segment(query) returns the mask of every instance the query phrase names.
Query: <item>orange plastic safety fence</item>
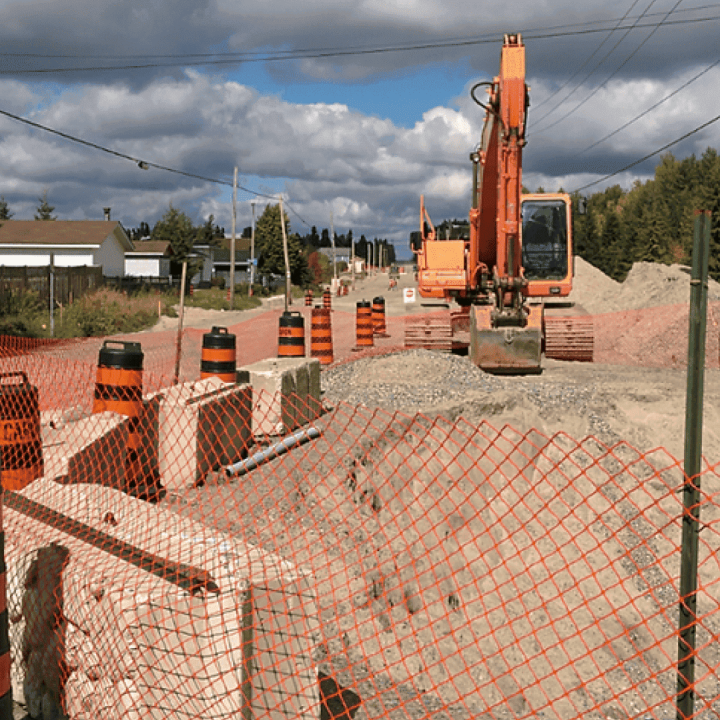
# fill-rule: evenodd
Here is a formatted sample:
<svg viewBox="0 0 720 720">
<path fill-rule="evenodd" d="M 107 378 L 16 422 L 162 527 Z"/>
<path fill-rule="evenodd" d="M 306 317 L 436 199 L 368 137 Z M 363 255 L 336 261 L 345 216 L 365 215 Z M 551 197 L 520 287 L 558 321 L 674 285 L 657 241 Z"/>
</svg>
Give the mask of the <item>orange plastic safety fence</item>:
<svg viewBox="0 0 720 720">
<path fill-rule="evenodd" d="M 651 367 L 684 367 L 686 363 L 688 318 L 689 308 L 686 303 L 622 311 L 591 316 L 593 341 L 593 361 L 597 363 Z M 386 317 L 386 332 L 376 335 L 372 345 L 358 353 L 355 314 L 333 311 L 332 331 L 333 357 L 338 364 L 363 355 L 382 354 L 404 348 L 407 343 L 422 347 L 423 337 L 417 337 L 418 324 L 428 323 L 434 327 L 428 347 L 450 346 L 450 316 L 449 311 Z M 15 338 L 0 335 L 0 363 L 12 363 L 18 355 L 39 355 L 67 361 L 78 361 L 96 365 L 99 351 L 105 339 L 97 338 L 66 340 Z M 270 310 L 226 329 L 243 340 L 237 347 L 237 364 L 242 366 L 278 355 L 278 326 L 282 310 Z M 141 342 L 145 356 L 145 372 L 163 379 L 173 376 L 178 357 L 178 335 L 176 331 L 152 331 L 138 334 L 116 336 L 112 339 Z M 191 381 L 200 378 L 204 330 L 185 328 L 179 338 L 179 381 Z M 708 307 L 706 350 L 706 368 L 720 367 L 720 302 L 709 302 Z M 300 307 L 296 314 L 303 315 L 307 338 L 306 346 L 310 348 L 311 307 Z M 415 334 L 407 335 L 407 324 L 415 327 Z M 562 311 L 555 310 L 552 317 L 557 317 Z"/>
<path fill-rule="evenodd" d="M 12 391 L 14 417 L 0 414 L 6 446 L 21 446 L 35 432 L 42 446 L 43 468 L 22 487 L 5 491 L 4 517 L 13 691 L 32 717 L 109 718 L 396 718 L 668 718 L 674 714 L 683 472 L 681 463 L 662 449 L 642 452 L 623 442 L 610 447 L 595 439 L 538 433 L 343 405 L 322 407 L 311 371 L 304 390 L 279 383 L 278 394 L 251 384 L 227 384 L 216 378 L 174 384 L 169 377 L 145 372 L 141 416 L 93 411 L 96 367 L 39 352 L 11 358 L 38 394 L 0 387 L 0 412 L 7 412 Z M 696 669 L 696 712 L 701 718 L 720 715 L 720 566 L 720 477 L 717 467 L 707 467 L 700 478 L 702 495 Z"/>
</svg>

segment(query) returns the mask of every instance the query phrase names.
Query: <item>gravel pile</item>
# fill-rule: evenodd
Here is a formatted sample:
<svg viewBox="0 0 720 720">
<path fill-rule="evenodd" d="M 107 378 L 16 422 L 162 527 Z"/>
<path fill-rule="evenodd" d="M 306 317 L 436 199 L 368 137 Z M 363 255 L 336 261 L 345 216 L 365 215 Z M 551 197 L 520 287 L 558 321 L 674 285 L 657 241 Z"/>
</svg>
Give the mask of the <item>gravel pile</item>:
<svg viewBox="0 0 720 720">
<path fill-rule="evenodd" d="M 322 373 L 321 380 L 324 400 L 332 403 L 343 402 L 391 411 L 414 412 L 427 412 L 449 404 L 462 404 L 472 394 L 493 392 L 503 387 L 501 380 L 485 373 L 464 357 L 421 349 L 416 349 L 384 356 L 371 357 L 330 368 Z"/>
</svg>

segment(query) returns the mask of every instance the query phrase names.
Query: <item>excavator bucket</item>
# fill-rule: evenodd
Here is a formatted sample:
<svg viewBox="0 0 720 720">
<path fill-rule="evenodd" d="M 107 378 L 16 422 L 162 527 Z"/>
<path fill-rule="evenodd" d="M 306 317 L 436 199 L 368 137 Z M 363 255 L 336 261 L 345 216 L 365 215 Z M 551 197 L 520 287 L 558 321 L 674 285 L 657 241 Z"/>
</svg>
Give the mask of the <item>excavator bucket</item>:
<svg viewBox="0 0 720 720">
<path fill-rule="evenodd" d="M 528 322 L 524 327 L 511 326 L 493 327 L 491 320 L 491 306 L 473 306 L 470 311 L 470 336 L 469 357 L 474 364 L 487 372 L 498 374 L 536 374 L 541 372 L 542 336 L 542 311 L 531 307 Z"/>
</svg>

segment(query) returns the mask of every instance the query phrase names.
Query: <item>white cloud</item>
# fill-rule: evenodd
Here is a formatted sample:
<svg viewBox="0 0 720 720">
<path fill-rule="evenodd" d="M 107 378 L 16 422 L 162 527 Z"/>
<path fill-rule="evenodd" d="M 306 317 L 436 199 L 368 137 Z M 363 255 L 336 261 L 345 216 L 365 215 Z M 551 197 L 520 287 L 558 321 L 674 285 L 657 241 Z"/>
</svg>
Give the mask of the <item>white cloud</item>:
<svg viewBox="0 0 720 720">
<path fill-rule="evenodd" d="M 471 169 L 468 156 L 480 140 L 484 111 L 469 98 L 465 74 L 446 102 L 430 101 L 404 127 L 374 113 L 358 111 L 353 103 L 325 99 L 321 88 L 310 102 L 293 102 L 222 76 L 190 69 L 158 67 L 142 71 L 50 76 L 58 84 L 44 85 L 33 75 L 0 80 L 0 108 L 132 156 L 199 175 L 231 181 L 233 167 L 238 166 L 245 185 L 271 194 L 283 190 L 300 216 L 318 227 L 327 226 L 332 206 L 338 227 L 361 235 L 403 238 L 416 226 L 419 195 L 432 197 L 434 219 L 467 215 Z M 621 17 L 627 8 L 620 1 L 585 9 L 559 0 L 538 4 L 459 0 L 364 0 L 252 3 L 247 0 L 192 0 L 110 3 L 105 0 L 68 0 L 62 4 L 0 0 L 0 41 L 19 69 L 48 63 L 101 64 L 112 54 L 137 55 L 123 62 L 173 63 L 162 55 L 205 53 L 218 48 L 244 51 L 397 46 L 466 38 L 482 32 L 495 35 L 516 23 L 530 29 Z M 600 178 L 688 132 L 720 113 L 720 69 L 688 85 L 715 50 L 715 24 L 673 30 L 675 42 L 650 43 L 602 89 L 597 86 L 641 40 L 629 35 L 624 54 L 582 86 L 579 70 L 604 37 L 600 34 L 532 41 L 527 65 L 531 88 L 530 141 L 524 152 L 526 185 L 571 189 Z M 134 164 L 0 117 L 0 189 L 17 217 L 30 217 L 45 187 L 59 217 L 99 217 L 103 206 L 113 206 L 113 216 L 130 225 L 159 218 L 171 201 L 201 219 L 212 213 L 220 225 L 230 228 L 229 188 L 155 170 L 141 172 Z M 427 92 L 420 69 L 435 63 L 474 64 L 481 79 L 490 79 L 498 70 L 499 41 L 470 47 L 312 59 L 266 66 L 269 73 L 298 87 L 309 78 L 357 79 L 378 75 L 393 78 L 412 65 L 419 98 Z M 678 155 L 720 145 L 719 123 L 693 136 L 677 149 Z M 582 151 L 643 112 L 667 93 L 687 83 L 687 87 L 668 102 L 592 150 Z M 647 166 L 609 181 L 631 183 L 634 177 L 647 177 Z M 248 195 L 239 194 L 245 214 L 237 226 L 249 225 Z M 74 56 L 30 60 L 26 54 L 39 49 L 45 54 Z M 477 29 L 477 18 L 493 17 L 492 24 Z M 291 218 L 295 231 L 307 231 L 297 216 Z M 580 103 L 579 107 L 560 123 L 553 124 Z M 368 89 L 351 82 L 341 87 Z M 557 103 L 557 111 L 541 119 Z M 551 97 L 566 82 L 566 89 Z"/>
</svg>

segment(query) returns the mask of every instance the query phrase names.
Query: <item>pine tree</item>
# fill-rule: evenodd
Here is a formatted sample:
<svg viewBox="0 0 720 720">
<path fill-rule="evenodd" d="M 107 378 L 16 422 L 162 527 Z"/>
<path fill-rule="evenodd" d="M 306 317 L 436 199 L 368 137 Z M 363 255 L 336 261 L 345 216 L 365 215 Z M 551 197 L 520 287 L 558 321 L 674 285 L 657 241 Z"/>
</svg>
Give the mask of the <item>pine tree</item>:
<svg viewBox="0 0 720 720">
<path fill-rule="evenodd" d="M 4 196 L 0 196 L 0 220 L 10 220 L 14 213 L 10 213 L 7 202 L 5 200 Z"/>
<path fill-rule="evenodd" d="M 256 251 L 258 255 L 258 269 L 266 273 L 272 273 L 285 276 L 285 268 L 282 229 L 280 221 L 280 210 L 279 205 L 268 205 L 258 221 L 256 227 Z M 283 213 L 288 245 L 288 253 L 290 265 L 291 281 L 297 285 L 306 285 L 310 278 L 307 260 L 304 254 L 300 237 L 296 234 L 291 233 L 289 220 L 287 213 Z"/>
<path fill-rule="evenodd" d="M 52 212 L 55 210 L 54 206 L 50 206 L 47 200 L 47 191 L 45 191 L 42 197 L 38 199 L 39 205 L 37 209 L 37 214 L 33 215 L 35 220 L 48 221 L 56 220 L 56 217 L 52 216 Z"/>
</svg>

